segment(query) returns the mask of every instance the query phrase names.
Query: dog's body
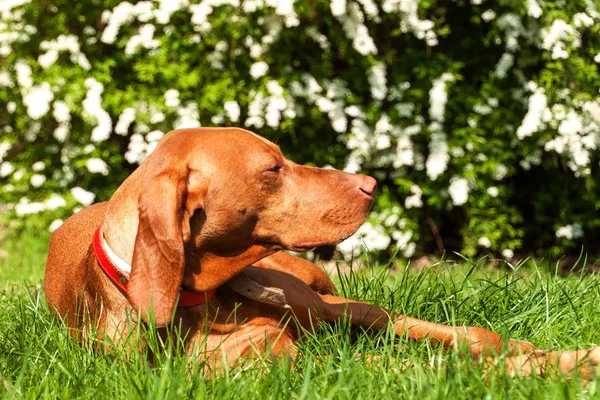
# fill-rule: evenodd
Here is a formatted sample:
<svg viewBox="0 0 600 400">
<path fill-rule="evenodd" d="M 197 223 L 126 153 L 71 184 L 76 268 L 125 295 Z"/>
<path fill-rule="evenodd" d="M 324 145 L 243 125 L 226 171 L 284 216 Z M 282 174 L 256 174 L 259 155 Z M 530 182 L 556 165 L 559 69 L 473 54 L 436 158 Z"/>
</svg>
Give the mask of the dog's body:
<svg viewBox="0 0 600 400">
<path fill-rule="evenodd" d="M 268 349 L 274 355 L 295 356 L 295 343 L 303 329 L 312 331 L 320 321 L 331 322 L 347 316 L 354 325 L 378 329 L 394 323 L 396 333 L 414 339 L 430 338 L 449 347 L 466 340 L 472 357 L 491 356 L 501 351 L 502 341 L 499 335 L 482 328 L 456 328 L 404 317 L 378 307 L 336 296 L 334 285 L 323 271 L 312 263 L 279 251 L 285 249 L 300 251 L 320 245 L 337 243 L 352 234 L 364 220 L 372 202 L 376 184 L 370 177 L 297 165 L 284 158 L 278 147 L 251 132 L 231 128 L 182 130 L 170 132 L 141 166 L 121 185 L 109 202 L 93 205 L 72 216 L 52 235 L 45 279 L 45 292 L 48 303 L 65 321 L 75 336 L 79 336 L 90 323 L 117 342 L 127 336 L 128 314 L 146 320 L 154 318 L 158 326 L 168 325 L 172 319 L 183 328 L 189 351 L 200 354 L 212 369 Z M 589 372 L 600 360 L 600 350 L 555 353 L 536 351 L 530 343 L 510 340 L 507 364 L 526 373 L 543 371 L 549 363 L 569 372 L 578 358 L 588 357 L 584 372 Z M 93 234 L 99 226 L 113 253 L 131 267 L 126 295 L 102 271 L 91 246 Z M 216 288 L 216 295 L 205 303 L 194 307 L 175 307 L 181 288 L 203 293 Z M 280 296 L 274 301 L 247 294 L 254 290 L 273 290 Z"/>
</svg>

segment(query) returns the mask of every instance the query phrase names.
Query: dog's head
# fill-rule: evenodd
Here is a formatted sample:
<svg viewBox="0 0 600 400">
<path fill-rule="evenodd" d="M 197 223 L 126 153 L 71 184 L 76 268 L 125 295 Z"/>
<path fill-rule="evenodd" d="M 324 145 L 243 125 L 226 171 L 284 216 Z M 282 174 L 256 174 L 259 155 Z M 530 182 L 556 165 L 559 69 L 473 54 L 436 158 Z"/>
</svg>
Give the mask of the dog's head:
<svg viewBox="0 0 600 400">
<path fill-rule="evenodd" d="M 250 132 L 239 129 L 191 129 L 169 132 L 139 169 L 143 185 L 138 202 L 139 222 L 133 257 L 128 293 L 131 304 L 145 318 L 152 307 L 158 324 L 165 324 L 169 321 L 181 286 L 196 290 L 207 290 L 217 287 L 256 261 L 282 249 L 301 251 L 322 245 L 337 243 L 354 233 L 364 220 L 372 203 L 377 182 L 371 177 L 346 173 L 338 170 L 317 168 L 298 165 L 285 158 L 278 146 Z"/>
</svg>

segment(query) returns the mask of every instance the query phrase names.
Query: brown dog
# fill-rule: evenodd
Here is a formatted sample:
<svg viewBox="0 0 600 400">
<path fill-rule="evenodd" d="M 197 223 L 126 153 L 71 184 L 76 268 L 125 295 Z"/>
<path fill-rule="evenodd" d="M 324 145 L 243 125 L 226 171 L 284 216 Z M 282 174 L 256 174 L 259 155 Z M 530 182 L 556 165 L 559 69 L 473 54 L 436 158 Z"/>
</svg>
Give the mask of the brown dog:
<svg viewBox="0 0 600 400">
<path fill-rule="evenodd" d="M 347 316 L 354 325 L 377 329 L 393 324 L 397 333 L 413 339 L 432 339 L 448 348 L 465 341 L 471 355 L 476 358 L 492 356 L 501 350 L 502 341 L 499 335 L 482 328 L 445 326 L 402 316 L 378 307 L 336 296 L 334 285 L 318 266 L 280 250 L 302 251 L 321 245 L 337 243 L 355 232 L 368 214 L 376 188 L 375 180 L 367 176 L 349 174 L 336 170 L 300 166 L 286 159 L 276 145 L 246 130 L 201 128 L 174 131 L 165 136 L 156 149 L 120 187 L 108 202 L 94 205 L 72 216 L 52 235 L 45 277 L 45 292 L 48 303 L 66 322 L 78 338 L 90 322 L 117 342 L 127 336 L 129 314 L 146 321 L 153 318 L 158 326 L 166 326 L 173 320 L 183 327 L 189 352 L 198 352 L 211 368 L 236 363 L 241 356 L 250 356 L 268 349 L 273 354 L 294 357 L 296 341 L 302 328 L 312 331 L 319 321 L 332 322 Z M 525 373 L 542 373 L 550 364 L 570 373 L 579 359 L 586 358 L 580 371 L 591 374 L 600 360 L 600 349 L 565 352 L 536 351 L 530 343 L 509 340 L 507 366 Z"/>
</svg>

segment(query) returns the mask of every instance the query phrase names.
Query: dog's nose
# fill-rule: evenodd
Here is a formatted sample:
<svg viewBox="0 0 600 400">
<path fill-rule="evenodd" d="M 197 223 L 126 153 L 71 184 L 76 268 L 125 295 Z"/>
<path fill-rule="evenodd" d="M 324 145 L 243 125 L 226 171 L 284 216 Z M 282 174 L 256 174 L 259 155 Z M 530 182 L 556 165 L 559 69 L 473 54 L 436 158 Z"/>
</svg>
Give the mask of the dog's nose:
<svg viewBox="0 0 600 400">
<path fill-rule="evenodd" d="M 363 175 L 361 175 L 362 180 L 359 189 L 364 193 L 370 196 L 373 196 L 375 192 L 377 187 L 377 183 L 375 179 L 369 176 Z"/>
</svg>

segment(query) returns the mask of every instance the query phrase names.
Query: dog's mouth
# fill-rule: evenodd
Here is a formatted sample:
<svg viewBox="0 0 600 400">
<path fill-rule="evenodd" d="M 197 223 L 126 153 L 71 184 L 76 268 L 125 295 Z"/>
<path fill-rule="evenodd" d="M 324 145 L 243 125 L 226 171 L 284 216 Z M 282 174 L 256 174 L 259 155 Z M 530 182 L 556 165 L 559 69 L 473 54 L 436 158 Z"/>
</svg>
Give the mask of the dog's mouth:
<svg viewBox="0 0 600 400">
<path fill-rule="evenodd" d="M 301 243 L 292 245 L 287 248 L 289 250 L 296 252 L 305 252 L 313 249 L 317 247 L 327 245 L 331 243 L 317 242 L 307 242 L 305 243 Z"/>
<path fill-rule="evenodd" d="M 255 244 L 259 244 L 271 250 L 287 250 L 299 253 L 309 251 L 318 247 L 335 245 L 350 237 L 357 229 L 353 229 L 345 232 L 337 232 L 337 235 L 331 235 L 334 237 L 323 239 L 325 238 L 305 238 L 287 241 L 282 240 L 274 236 L 268 237 L 264 237 L 256 241 Z"/>
<path fill-rule="evenodd" d="M 320 246 L 330 245 L 330 242 L 320 242 L 316 241 L 306 242 L 297 243 L 288 245 L 273 241 L 261 241 L 257 243 L 267 248 L 275 250 L 288 250 L 300 253 L 308 251 Z"/>
</svg>

